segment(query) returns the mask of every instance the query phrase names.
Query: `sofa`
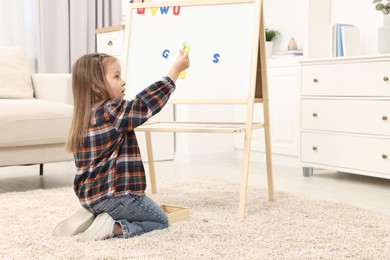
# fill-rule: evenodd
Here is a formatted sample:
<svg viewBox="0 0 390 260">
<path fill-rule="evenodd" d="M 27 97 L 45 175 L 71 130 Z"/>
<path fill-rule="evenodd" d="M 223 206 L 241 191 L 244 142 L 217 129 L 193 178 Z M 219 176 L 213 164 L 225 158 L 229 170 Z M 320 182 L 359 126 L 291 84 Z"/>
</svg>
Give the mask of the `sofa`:
<svg viewBox="0 0 390 260">
<path fill-rule="evenodd" d="M 0 47 L 0 166 L 10 166 L 39 164 L 41 176 L 43 172 L 43 165 L 47 163 L 65 161 L 69 161 L 73 159 L 72 155 L 66 151 L 65 146 L 70 127 L 73 110 L 73 102 L 71 86 L 71 74 L 31 74 L 25 49 L 20 47 L 12 46 L 10 47 Z"/>
</svg>

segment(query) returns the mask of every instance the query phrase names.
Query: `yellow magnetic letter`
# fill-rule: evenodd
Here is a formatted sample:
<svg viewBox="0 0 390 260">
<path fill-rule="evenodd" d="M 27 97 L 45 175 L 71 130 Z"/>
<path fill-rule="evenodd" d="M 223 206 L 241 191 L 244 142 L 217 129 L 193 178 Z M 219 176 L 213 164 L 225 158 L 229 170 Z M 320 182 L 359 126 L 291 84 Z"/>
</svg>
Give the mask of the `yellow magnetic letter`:
<svg viewBox="0 0 390 260">
<path fill-rule="evenodd" d="M 179 75 L 179 78 L 183 79 L 187 76 L 186 75 L 187 70 L 182 71 Z"/>
<path fill-rule="evenodd" d="M 187 42 L 183 42 L 183 51 L 187 54 L 188 54 L 190 50 L 190 46 L 185 43 Z M 183 79 L 187 76 L 186 75 L 187 70 L 182 71 L 179 75 L 179 78 Z"/>
<path fill-rule="evenodd" d="M 151 14 L 154 16 L 157 10 L 157 7 L 153 7 L 152 9 L 151 7 Z"/>
</svg>

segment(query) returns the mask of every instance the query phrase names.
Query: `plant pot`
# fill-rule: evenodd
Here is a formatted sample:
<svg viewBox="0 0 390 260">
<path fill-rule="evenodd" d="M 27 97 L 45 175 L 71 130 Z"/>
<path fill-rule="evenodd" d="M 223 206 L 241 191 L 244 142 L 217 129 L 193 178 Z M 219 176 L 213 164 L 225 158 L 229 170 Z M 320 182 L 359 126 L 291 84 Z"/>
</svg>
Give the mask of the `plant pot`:
<svg viewBox="0 0 390 260">
<path fill-rule="evenodd" d="M 384 15 L 383 18 L 383 27 L 379 28 L 378 29 L 378 49 L 379 53 L 390 53 L 390 15 Z"/>
<path fill-rule="evenodd" d="M 267 58 L 271 58 L 273 53 L 273 42 L 271 41 L 266 41 L 266 56 Z"/>
<path fill-rule="evenodd" d="M 389 53 L 390 51 L 390 28 L 383 27 L 378 29 L 378 49 L 379 53 Z"/>
</svg>

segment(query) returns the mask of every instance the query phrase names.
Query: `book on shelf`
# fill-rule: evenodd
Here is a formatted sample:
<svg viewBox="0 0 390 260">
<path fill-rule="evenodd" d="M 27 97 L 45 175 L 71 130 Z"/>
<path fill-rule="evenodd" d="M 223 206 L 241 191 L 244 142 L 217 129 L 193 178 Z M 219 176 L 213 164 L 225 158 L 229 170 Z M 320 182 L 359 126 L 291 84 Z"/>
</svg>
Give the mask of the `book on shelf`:
<svg viewBox="0 0 390 260">
<path fill-rule="evenodd" d="M 361 42 L 360 35 L 360 31 L 358 27 L 343 27 L 341 28 L 342 40 L 342 44 L 343 52 L 344 56 L 352 56 L 361 55 L 362 53 Z"/>
<path fill-rule="evenodd" d="M 303 56 L 303 50 L 282 50 L 280 51 L 276 51 L 272 56 L 272 58 L 279 58 L 294 57 L 298 57 Z"/>
<path fill-rule="evenodd" d="M 361 51 L 361 47 L 360 32 L 359 28 L 351 24 L 347 24 L 337 23 L 332 26 L 331 33 L 332 37 L 331 38 L 331 57 L 339 57 L 348 56 L 359 55 Z"/>
</svg>

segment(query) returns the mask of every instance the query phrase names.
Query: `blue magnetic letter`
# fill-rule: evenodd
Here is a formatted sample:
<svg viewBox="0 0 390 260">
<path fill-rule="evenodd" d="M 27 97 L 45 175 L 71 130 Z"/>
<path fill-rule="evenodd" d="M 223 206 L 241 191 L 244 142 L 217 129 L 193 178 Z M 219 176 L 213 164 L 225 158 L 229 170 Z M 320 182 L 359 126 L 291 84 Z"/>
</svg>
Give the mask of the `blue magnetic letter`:
<svg viewBox="0 0 390 260">
<path fill-rule="evenodd" d="M 169 9 L 169 7 L 160 7 L 160 10 L 161 14 L 167 14 Z"/>
<path fill-rule="evenodd" d="M 170 51 L 167 49 L 163 51 L 162 56 L 167 59 L 169 55 Z"/>
<path fill-rule="evenodd" d="M 214 59 L 213 61 L 214 63 L 218 63 L 219 61 L 220 54 L 217 53 L 213 55 Z"/>
</svg>

